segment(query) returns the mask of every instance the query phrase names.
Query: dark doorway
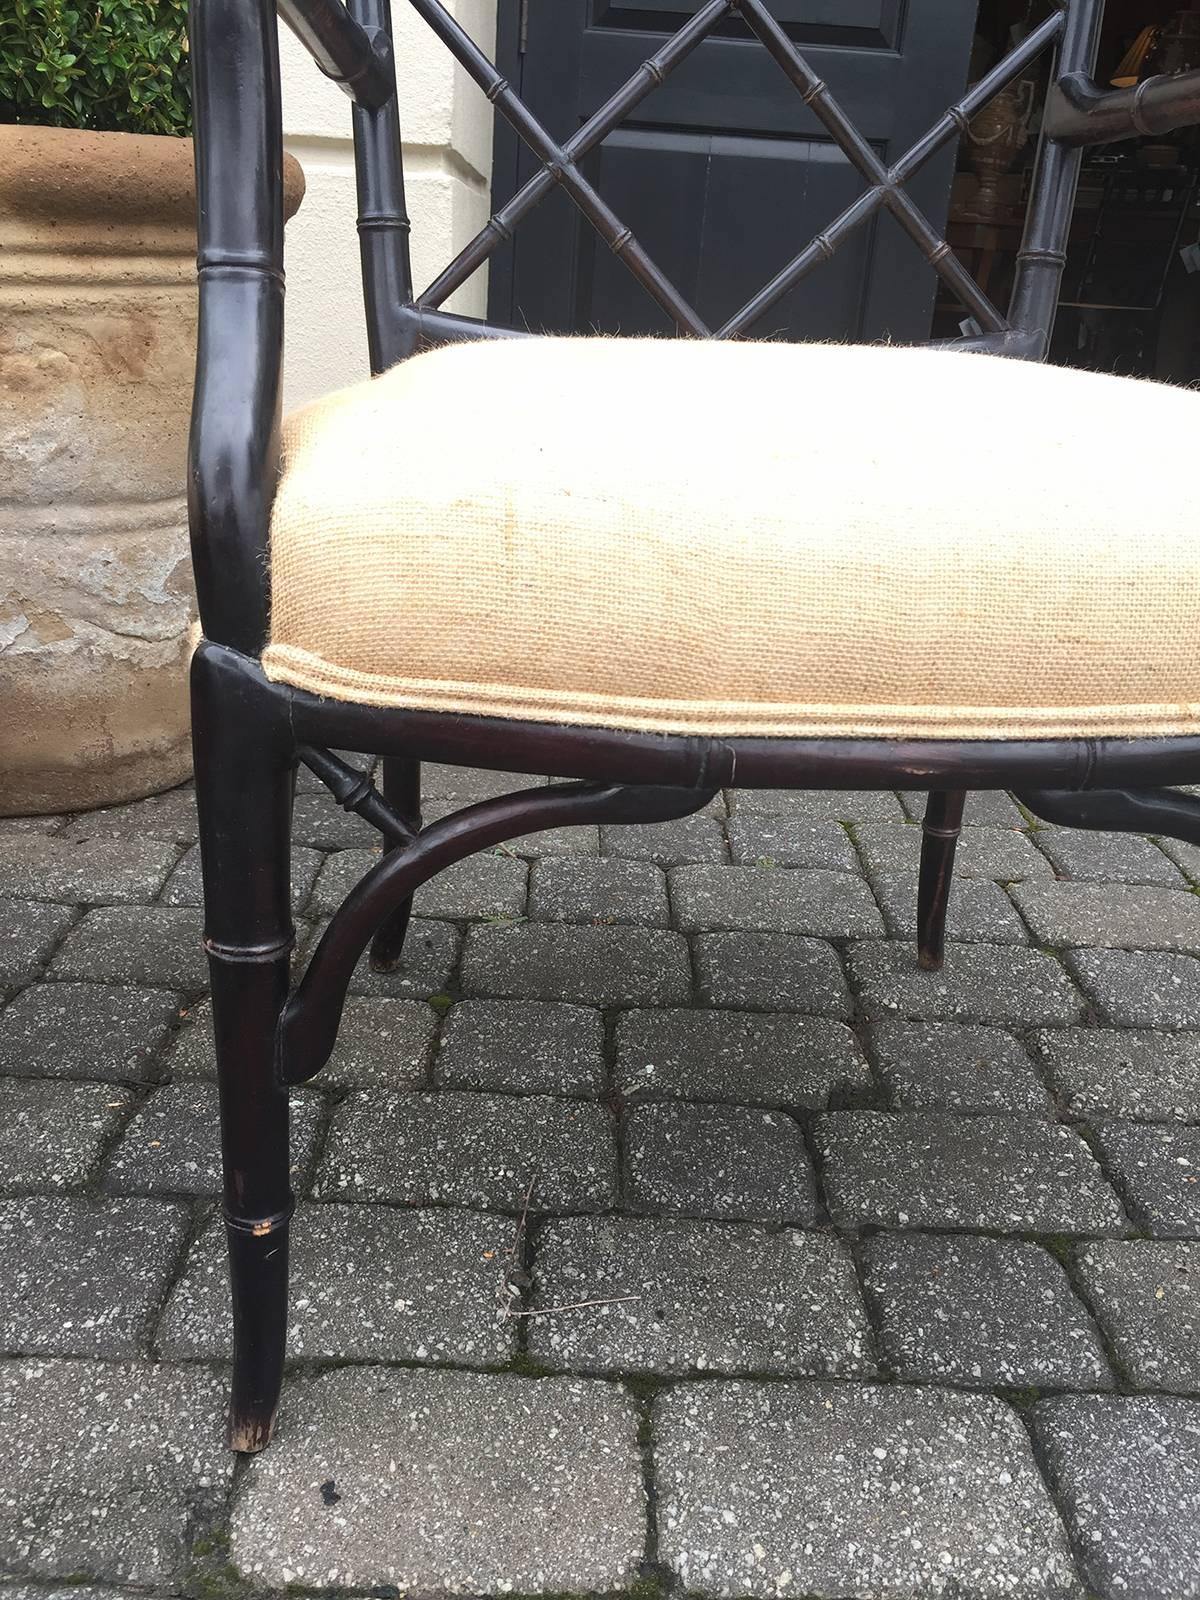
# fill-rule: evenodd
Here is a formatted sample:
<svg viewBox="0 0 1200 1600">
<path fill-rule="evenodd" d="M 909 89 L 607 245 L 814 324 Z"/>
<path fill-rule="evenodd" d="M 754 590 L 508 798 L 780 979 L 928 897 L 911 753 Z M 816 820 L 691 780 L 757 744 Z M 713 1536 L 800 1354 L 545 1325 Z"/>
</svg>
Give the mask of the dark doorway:
<svg viewBox="0 0 1200 1600">
<path fill-rule="evenodd" d="M 718 326 L 863 190 L 861 180 L 762 46 L 732 19 L 638 108 L 635 121 L 613 134 L 586 162 L 586 175 L 706 320 Z M 774 0 L 772 10 L 884 161 L 898 157 L 964 91 L 976 14 L 974 0 Z M 564 141 L 697 8 L 700 0 L 525 0 L 525 7 L 502 0 L 498 61 L 535 114 Z M 498 321 L 546 332 L 670 333 L 670 323 L 560 191 L 553 192 L 517 230 L 511 251 L 491 269 L 491 316 Z M 834 263 L 823 265 L 750 330 L 756 337 L 920 340 L 930 335 L 935 280 L 895 221 L 884 214 L 845 243 Z M 944 228 L 955 157 L 951 147 L 914 179 L 909 190 L 939 231 Z M 495 199 L 501 203 L 536 170 L 536 162 L 506 130 L 498 134 L 494 180 Z"/>
</svg>

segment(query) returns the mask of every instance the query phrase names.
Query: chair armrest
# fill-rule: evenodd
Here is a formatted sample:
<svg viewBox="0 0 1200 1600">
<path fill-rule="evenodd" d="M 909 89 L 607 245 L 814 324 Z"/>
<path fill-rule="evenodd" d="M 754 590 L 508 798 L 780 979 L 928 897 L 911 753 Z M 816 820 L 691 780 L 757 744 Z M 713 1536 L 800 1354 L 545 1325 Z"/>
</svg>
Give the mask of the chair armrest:
<svg viewBox="0 0 1200 1600">
<path fill-rule="evenodd" d="M 273 0 L 192 0 L 188 27 L 193 74 L 198 251 L 199 322 L 188 475 L 188 493 L 194 572 L 205 636 L 248 654 L 258 654 L 266 637 L 269 606 L 268 564 L 269 516 L 277 476 L 283 333 L 283 158 L 277 30 Z"/>
<path fill-rule="evenodd" d="M 306 49 L 322 73 L 336 83 L 357 103 L 369 109 L 379 108 L 391 98 L 394 86 L 390 57 L 390 41 L 382 30 L 365 28 L 349 14 L 339 0 L 277 0 L 278 14 Z"/>
<path fill-rule="evenodd" d="M 1160 135 L 1182 127 L 1200 124 L 1200 70 L 1168 76 L 1162 75 L 1147 79 L 1133 88 L 1106 91 L 1086 74 L 1068 74 L 1051 88 L 1046 112 L 1045 129 L 1048 136 L 1070 146 L 1093 145 L 1145 135 Z"/>
</svg>

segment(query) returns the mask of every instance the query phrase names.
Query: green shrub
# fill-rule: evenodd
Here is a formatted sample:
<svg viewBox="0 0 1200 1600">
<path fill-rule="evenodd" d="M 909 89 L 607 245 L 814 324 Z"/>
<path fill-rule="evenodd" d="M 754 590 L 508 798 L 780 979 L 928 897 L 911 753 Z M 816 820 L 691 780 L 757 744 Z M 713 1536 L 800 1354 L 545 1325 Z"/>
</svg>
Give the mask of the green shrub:
<svg viewBox="0 0 1200 1600">
<path fill-rule="evenodd" d="M 191 95 L 185 28 L 187 0 L 0 0 L 0 121 L 117 131 L 182 135 L 191 132 Z"/>
</svg>

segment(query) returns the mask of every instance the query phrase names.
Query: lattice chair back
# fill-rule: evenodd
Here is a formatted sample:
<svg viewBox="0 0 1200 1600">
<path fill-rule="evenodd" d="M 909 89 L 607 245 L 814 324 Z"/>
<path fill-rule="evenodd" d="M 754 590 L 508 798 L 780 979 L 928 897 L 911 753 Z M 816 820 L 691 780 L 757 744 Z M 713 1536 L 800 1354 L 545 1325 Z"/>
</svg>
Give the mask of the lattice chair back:
<svg viewBox="0 0 1200 1600">
<path fill-rule="evenodd" d="M 1046 54 L 1057 52 L 1059 72 L 1087 73 L 1092 64 L 1102 5 L 1099 0 L 1061 0 L 1027 36 L 957 101 L 932 119 L 924 135 L 896 159 L 885 163 L 772 12 L 770 0 L 707 0 L 566 140 L 547 129 L 440 0 L 401 0 L 420 15 L 540 163 L 539 169 L 425 289 L 414 289 L 408 251 L 402 166 L 391 157 L 400 131 L 391 94 L 395 69 L 387 43 L 391 26 L 388 0 L 349 0 L 348 12 L 376 44 L 377 83 L 346 86 L 381 103 L 355 112 L 366 284 L 376 370 L 418 347 L 481 331 L 441 311 L 447 299 L 512 238 L 524 219 L 553 189 L 561 189 L 681 334 L 707 338 L 744 336 L 807 276 L 832 260 L 849 237 L 883 212 L 889 212 L 962 306 L 972 345 L 1037 358 L 1045 352 L 1058 287 L 1079 155 L 1055 141 L 1043 141 L 1037 163 L 1028 230 L 1018 262 L 1012 305 L 1003 310 L 991 300 L 910 195 L 907 186 L 928 161 L 963 133 L 974 116 Z M 862 192 L 720 326 L 710 327 L 585 174 L 583 164 L 718 28 L 735 14 L 772 58 L 824 132 L 862 178 Z M 280 13 L 319 55 L 323 40 L 313 21 L 319 8 L 302 0 L 282 0 Z M 338 77 L 329 38 L 325 37 L 326 71 Z"/>
</svg>

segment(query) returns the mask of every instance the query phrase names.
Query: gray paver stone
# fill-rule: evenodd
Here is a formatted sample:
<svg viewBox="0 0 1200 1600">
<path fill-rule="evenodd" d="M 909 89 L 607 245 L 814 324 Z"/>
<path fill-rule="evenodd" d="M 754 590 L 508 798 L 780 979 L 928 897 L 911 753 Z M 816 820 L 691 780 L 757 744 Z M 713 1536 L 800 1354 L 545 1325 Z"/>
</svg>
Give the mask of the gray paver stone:
<svg viewBox="0 0 1200 1600">
<path fill-rule="evenodd" d="M 163 904 L 171 906 L 200 906 L 203 902 L 202 878 L 199 846 L 195 845 L 187 852 L 168 881 L 160 897 Z M 290 873 L 290 889 L 292 912 L 297 913 L 307 902 L 323 860 L 319 851 L 297 845 L 291 850 Z"/>
<path fill-rule="evenodd" d="M 213 1019 L 211 999 L 207 997 L 182 1008 L 178 1014 L 182 1025 L 168 1043 L 163 1053 L 163 1069 L 171 1079 L 214 1077 L 216 1072 Z"/>
<path fill-rule="evenodd" d="M 992 879 L 963 877 L 954 879 L 947 915 L 946 935 L 949 940 L 964 943 L 1029 944 L 1029 932 L 1004 889 Z M 918 877 L 916 872 L 889 872 L 872 874 L 871 885 L 882 911 L 889 937 L 915 942 L 917 934 Z"/>
<path fill-rule="evenodd" d="M 10 1352 L 99 1356 L 130 1356 L 141 1352 L 185 1232 L 187 1215 L 183 1208 L 149 1200 L 94 1201 L 57 1195 L 0 1201 L 0 1337 L 0 1348 Z"/>
<path fill-rule="evenodd" d="M 516 1320 L 501 1321 L 497 1297 L 513 1232 L 511 1219 L 443 1209 L 399 1211 L 393 1208 L 339 1205 L 301 1205 L 291 1225 L 289 1355 L 298 1359 L 455 1362 L 469 1365 L 502 1364 L 514 1355 Z M 217 1217 L 198 1240 L 164 1313 L 155 1344 L 166 1357 L 229 1358 L 231 1347 L 228 1270 L 223 1222 Z"/>
<path fill-rule="evenodd" d="M 952 1595 L 968 1600 L 997 1596 L 1074 1598 L 1081 1594 L 1062 1527 L 1035 1465 L 1026 1434 L 1014 1413 L 993 1397 L 892 1386 L 816 1383 L 767 1385 L 734 1382 L 678 1386 L 656 1401 L 654 1411 L 660 1542 L 663 1558 L 689 1592 L 797 1600 Z"/>
<path fill-rule="evenodd" d="M 522 917 L 526 910 L 529 871 L 528 864 L 515 856 L 498 851 L 485 851 L 453 864 L 419 887 L 414 896 L 414 911 L 419 916 L 452 919 L 473 920 Z"/>
<path fill-rule="evenodd" d="M 1149 1121 L 1200 1121 L 1200 1035 L 1082 1029 L 1045 1031 L 1039 1034 L 1033 1044 L 1067 1110 L 1074 1115 L 1105 1115 Z"/>
<path fill-rule="evenodd" d="M 921 971 L 911 944 L 888 943 L 851 945 L 849 954 L 850 968 L 864 1013 L 873 1020 L 890 1014 L 917 1019 L 982 1022 L 1018 1026 L 1069 1024 L 1082 1019 L 1083 1002 L 1054 958 L 1039 951 L 986 944 L 948 944 L 944 969 L 940 972 Z"/>
<path fill-rule="evenodd" d="M 422 1001 L 380 997 L 350 996 L 346 1003 L 332 1056 L 317 1081 L 322 1086 L 380 1087 L 397 1090 L 424 1086 L 437 1023 L 436 1013 Z"/>
<path fill-rule="evenodd" d="M 796 816 L 774 816 L 744 812 L 728 821 L 727 828 L 731 856 L 735 863 L 748 866 L 769 865 L 781 867 L 859 872 L 859 859 L 848 834 L 841 824 L 832 820 L 811 820 Z"/>
<path fill-rule="evenodd" d="M 618 1089 L 630 1100 L 679 1099 L 824 1109 L 870 1102 L 874 1097 L 872 1077 L 855 1034 L 842 1022 L 794 1015 L 692 1010 L 626 1012 L 619 1020 L 616 1033 Z"/>
<path fill-rule="evenodd" d="M 669 873 L 673 914 L 677 925 L 689 933 L 722 930 L 805 934 L 820 937 L 867 937 L 883 933 L 883 922 L 869 889 L 861 877 L 854 873 L 760 867 L 689 866 L 674 869 Z"/>
<path fill-rule="evenodd" d="M 103 1188 L 113 1193 L 159 1195 L 167 1194 L 216 1195 L 221 1191 L 220 1131 L 216 1084 L 184 1081 L 165 1084 L 155 1090 L 133 1118 L 107 1162 L 103 1178 Z M 321 1097 L 310 1092 L 291 1094 L 291 1170 L 293 1186 L 301 1189 L 311 1160 L 323 1105 Z"/>
<path fill-rule="evenodd" d="M 17 987 L 36 977 L 76 915 L 72 908 L 48 903 L 0 899 L 0 987 Z"/>
<path fill-rule="evenodd" d="M 49 969 L 53 978 L 164 986 L 189 992 L 203 990 L 208 984 L 208 966 L 202 943 L 202 915 L 199 909 L 154 906 L 97 908 L 88 911 L 63 942 Z"/>
<path fill-rule="evenodd" d="M 1109 1388 L 1112 1379 L 1099 1337 L 1058 1261 L 1036 1244 L 971 1236 L 880 1234 L 865 1243 L 866 1287 L 874 1302 L 881 1349 L 892 1372 L 906 1381 L 944 1382 L 974 1387 Z"/>
<path fill-rule="evenodd" d="M 75 814 L 68 819 L 59 837 L 82 841 L 105 838 L 157 839 L 189 846 L 196 841 L 198 833 L 194 786 L 189 784 L 132 803 Z"/>
<path fill-rule="evenodd" d="M 1084 1141 L 1071 1129 L 1039 1119 L 984 1115 L 966 1118 L 940 1113 L 918 1115 L 862 1111 L 831 1113 L 817 1120 L 814 1136 L 824 1157 L 823 1182 L 833 1220 L 845 1226 L 984 1228 L 1002 1233 L 1088 1233 L 1120 1235 L 1129 1231 L 1122 1209 Z"/>
<path fill-rule="evenodd" d="M 0 1194 L 34 1190 L 59 1190 L 85 1182 L 97 1162 L 104 1142 L 130 1104 L 126 1092 L 111 1085 L 39 1079 L 0 1078 Z"/>
<path fill-rule="evenodd" d="M 904 813 L 895 794 L 883 791 L 759 790 L 737 788 L 726 792 L 731 816 L 750 814 L 857 823 L 877 821 L 902 821 Z"/>
<path fill-rule="evenodd" d="M 1138 1388 L 1200 1394 L 1200 1243 L 1135 1241 L 1094 1242 L 1080 1249 L 1075 1260 L 1076 1273 L 1125 1370 Z"/>
<path fill-rule="evenodd" d="M 1158 848 L 1162 851 L 1175 863 L 1186 878 L 1193 882 L 1200 882 L 1200 846 L 1166 837 L 1160 837 L 1157 841 Z"/>
<path fill-rule="evenodd" d="M 1064 828 L 1039 831 L 1035 836 L 1036 843 L 1063 878 L 1079 882 L 1151 884 L 1174 888 L 1183 888 L 1184 879 L 1179 870 L 1153 842 L 1136 835 Z"/>
<path fill-rule="evenodd" d="M 424 799 L 475 802 L 546 785 L 546 779 L 540 776 L 489 770 L 442 763 L 421 763 L 421 790 Z"/>
<path fill-rule="evenodd" d="M 956 878 L 984 877 L 1004 882 L 1054 876 L 1050 864 L 1033 846 L 1027 833 L 1013 828 L 986 826 L 965 826 L 958 840 L 954 868 Z M 854 837 L 869 874 L 917 871 L 923 830 L 914 824 L 867 823 L 854 828 Z"/>
<path fill-rule="evenodd" d="M 1049 1097 L 1025 1049 L 1011 1033 L 981 1025 L 888 1021 L 872 1024 L 867 1043 L 874 1063 L 889 1094 L 891 1107 L 896 1110 L 1001 1111 L 1047 1115 L 1051 1109 Z"/>
<path fill-rule="evenodd" d="M 797 1011 L 848 1019 L 852 1011 L 849 992 L 835 951 L 823 941 L 783 933 L 731 933 L 700 934 L 693 941 L 697 994 L 701 1004 L 715 1007 L 769 1011 Z"/>
<path fill-rule="evenodd" d="M 77 983 L 43 982 L 25 989 L 0 1014 L 0 1072 L 25 1076 L 133 1080 L 144 1077 L 170 1023 L 178 1017 L 181 995 L 170 990 Z"/>
<path fill-rule="evenodd" d="M 645 1502 L 633 1404 L 618 1386 L 580 1379 L 529 1380 L 510 1376 L 362 1368 L 338 1370 L 295 1385 L 287 1392 L 278 1438 L 251 1466 L 232 1516 L 233 1565 L 257 1588 L 393 1585 L 402 1591 L 473 1594 L 602 1591 L 627 1587 L 636 1574 L 645 1539 Z M 326 1507 L 318 1486 L 333 1482 L 340 1500 Z"/>
<path fill-rule="evenodd" d="M 1196 1600 L 1200 1595 L 1200 1404 L 1168 1397 L 1064 1396 L 1043 1401 L 1033 1410 L 1033 1424 L 1086 1577 L 1099 1600 Z"/>
<path fill-rule="evenodd" d="M 547 857 L 533 864 L 530 891 L 530 917 L 539 921 L 578 923 L 616 923 L 650 926 L 666 926 L 669 920 L 666 880 L 662 869 L 654 863 L 613 858 Z"/>
<path fill-rule="evenodd" d="M 816 1193 L 801 1128 L 783 1111 L 728 1106 L 661 1103 L 634 1107 L 627 1115 L 625 1130 L 626 1164 L 630 1205 L 634 1210 L 739 1219 L 812 1223 L 816 1220 Z"/>
<path fill-rule="evenodd" d="M 594 825 L 552 828 L 518 836 L 509 842 L 507 848 L 515 854 L 528 859 L 539 859 L 546 856 L 569 856 L 594 857 L 600 854 L 600 841 L 599 828 Z"/>
<path fill-rule="evenodd" d="M 370 849 L 378 846 L 380 836 L 371 824 L 355 813 L 345 811 L 323 786 L 317 792 L 297 793 L 294 804 L 292 823 L 292 835 L 294 844 L 326 851 L 334 851 L 353 848 Z"/>
<path fill-rule="evenodd" d="M 1117 1121 L 1100 1121 L 1092 1125 L 1102 1161 L 1123 1194 L 1132 1218 L 1154 1237 L 1200 1236 L 1200 1127 L 1153 1126 Z"/>
<path fill-rule="evenodd" d="M 702 862 L 724 862 L 728 856 L 723 825 L 719 817 L 702 814 L 656 824 L 609 825 L 600 828 L 601 850 L 605 856 L 652 862 L 662 867 Z"/>
<path fill-rule="evenodd" d="M 1200 897 L 1187 890 L 1114 883 L 1034 882 L 1014 885 L 1010 893 L 1039 941 L 1051 946 L 1090 946 L 1110 948 L 1194 952 L 1200 949 Z"/>
<path fill-rule="evenodd" d="M 317 1083 L 325 1087 L 374 1087 L 396 1089 L 424 1087 L 437 1021 L 436 1013 L 424 1001 L 350 995 L 346 1001 L 333 1052 Z M 216 1072 L 211 1001 L 206 999 L 185 1012 L 186 1024 L 177 1035 L 165 1060 L 172 1079 L 213 1078 Z"/>
<path fill-rule="evenodd" d="M 33 1360 L 0 1362 L 0 1457 L 7 1463 L 5 1491 L 0 1497 L 0 1569 L 45 1580 L 85 1577 L 135 1585 L 172 1585 L 182 1578 L 190 1532 L 215 1517 L 226 1495 L 236 1459 L 225 1447 L 226 1378 L 198 1367 Z"/>
<path fill-rule="evenodd" d="M 655 929 L 526 924 L 508 927 L 478 927 L 469 932 L 463 966 L 463 988 L 469 994 L 493 997 L 559 1000 L 595 1006 L 667 1005 L 687 1002 L 690 990 L 690 972 L 686 943 L 678 933 Z"/>
<path fill-rule="evenodd" d="M 372 848 L 347 848 L 334 851 L 320 858 L 322 862 L 311 893 L 310 909 L 312 914 L 319 917 L 327 917 L 338 909 L 348 894 L 364 876 L 382 860 L 382 850 L 377 846 Z"/>
<path fill-rule="evenodd" d="M 72 903 L 144 903 L 153 899 L 176 864 L 178 852 L 173 844 L 155 840 L 107 839 L 79 842 L 29 835 L 0 836 L 0 895 Z"/>
<path fill-rule="evenodd" d="M 0 1591 L 4 1600 L 128 1600 L 128 1592 L 108 1587 L 70 1585 L 66 1587 L 4 1586 Z"/>
<path fill-rule="evenodd" d="M 1099 949 L 1076 949 L 1067 952 L 1065 959 L 1069 971 L 1097 1008 L 1103 1020 L 1119 1028 L 1180 1030 L 1200 1027 L 1200 962 L 1190 956 L 1165 952 L 1148 952 Z"/>
<path fill-rule="evenodd" d="M 369 962 L 369 951 L 360 959 L 350 980 L 350 992 L 394 998 L 425 997 L 444 991 L 458 962 L 462 942 L 459 932 L 451 923 L 414 917 L 410 923 L 405 941 L 401 965 L 394 971 L 383 973 L 372 971 Z"/>
<path fill-rule="evenodd" d="M 24 817 L 8 817 L 0 818 L 0 835 L 13 834 L 51 834 L 59 831 L 65 819 L 63 815 L 47 815 Z"/>
<path fill-rule="evenodd" d="M 963 819 L 965 825 L 972 828 L 983 826 L 1010 829 L 1024 829 L 1028 827 L 1027 819 L 1007 792 L 992 790 L 972 790 L 967 793 Z M 924 791 L 900 791 L 899 798 L 907 816 L 917 822 L 923 821 L 928 801 L 928 794 Z"/>
<path fill-rule="evenodd" d="M 447 1015 L 435 1066 L 438 1083 L 445 1087 L 563 1095 L 593 1095 L 604 1083 L 604 1029 L 600 1013 L 590 1008 L 554 1002 L 468 1000 L 454 1006 Z"/>
<path fill-rule="evenodd" d="M 870 1375 L 875 1371 L 871 1336 L 852 1263 L 844 1247 L 829 1235 L 677 1219 L 569 1218 L 546 1222 L 536 1235 L 534 1316 L 527 1321 L 531 1353 L 549 1365 L 580 1371 L 773 1373 L 812 1376 Z M 601 1301 L 576 1311 L 552 1309 Z"/>
<path fill-rule="evenodd" d="M 433 1095 L 390 1095 L 370 1090 L 351 1096 L 334 1114 L 315 1188 L 318 1198 L 395 1201 L 412 1206 L 432 1202 L 520 1212 L 531 1179 L 535 1179 L 531 1209 L 598 1210 L 615 1203 L 615 1141 L 609 1115 L 595 1104 L 538 1097 L 513 1097 L 443 1091 Z"/>
</svg>

